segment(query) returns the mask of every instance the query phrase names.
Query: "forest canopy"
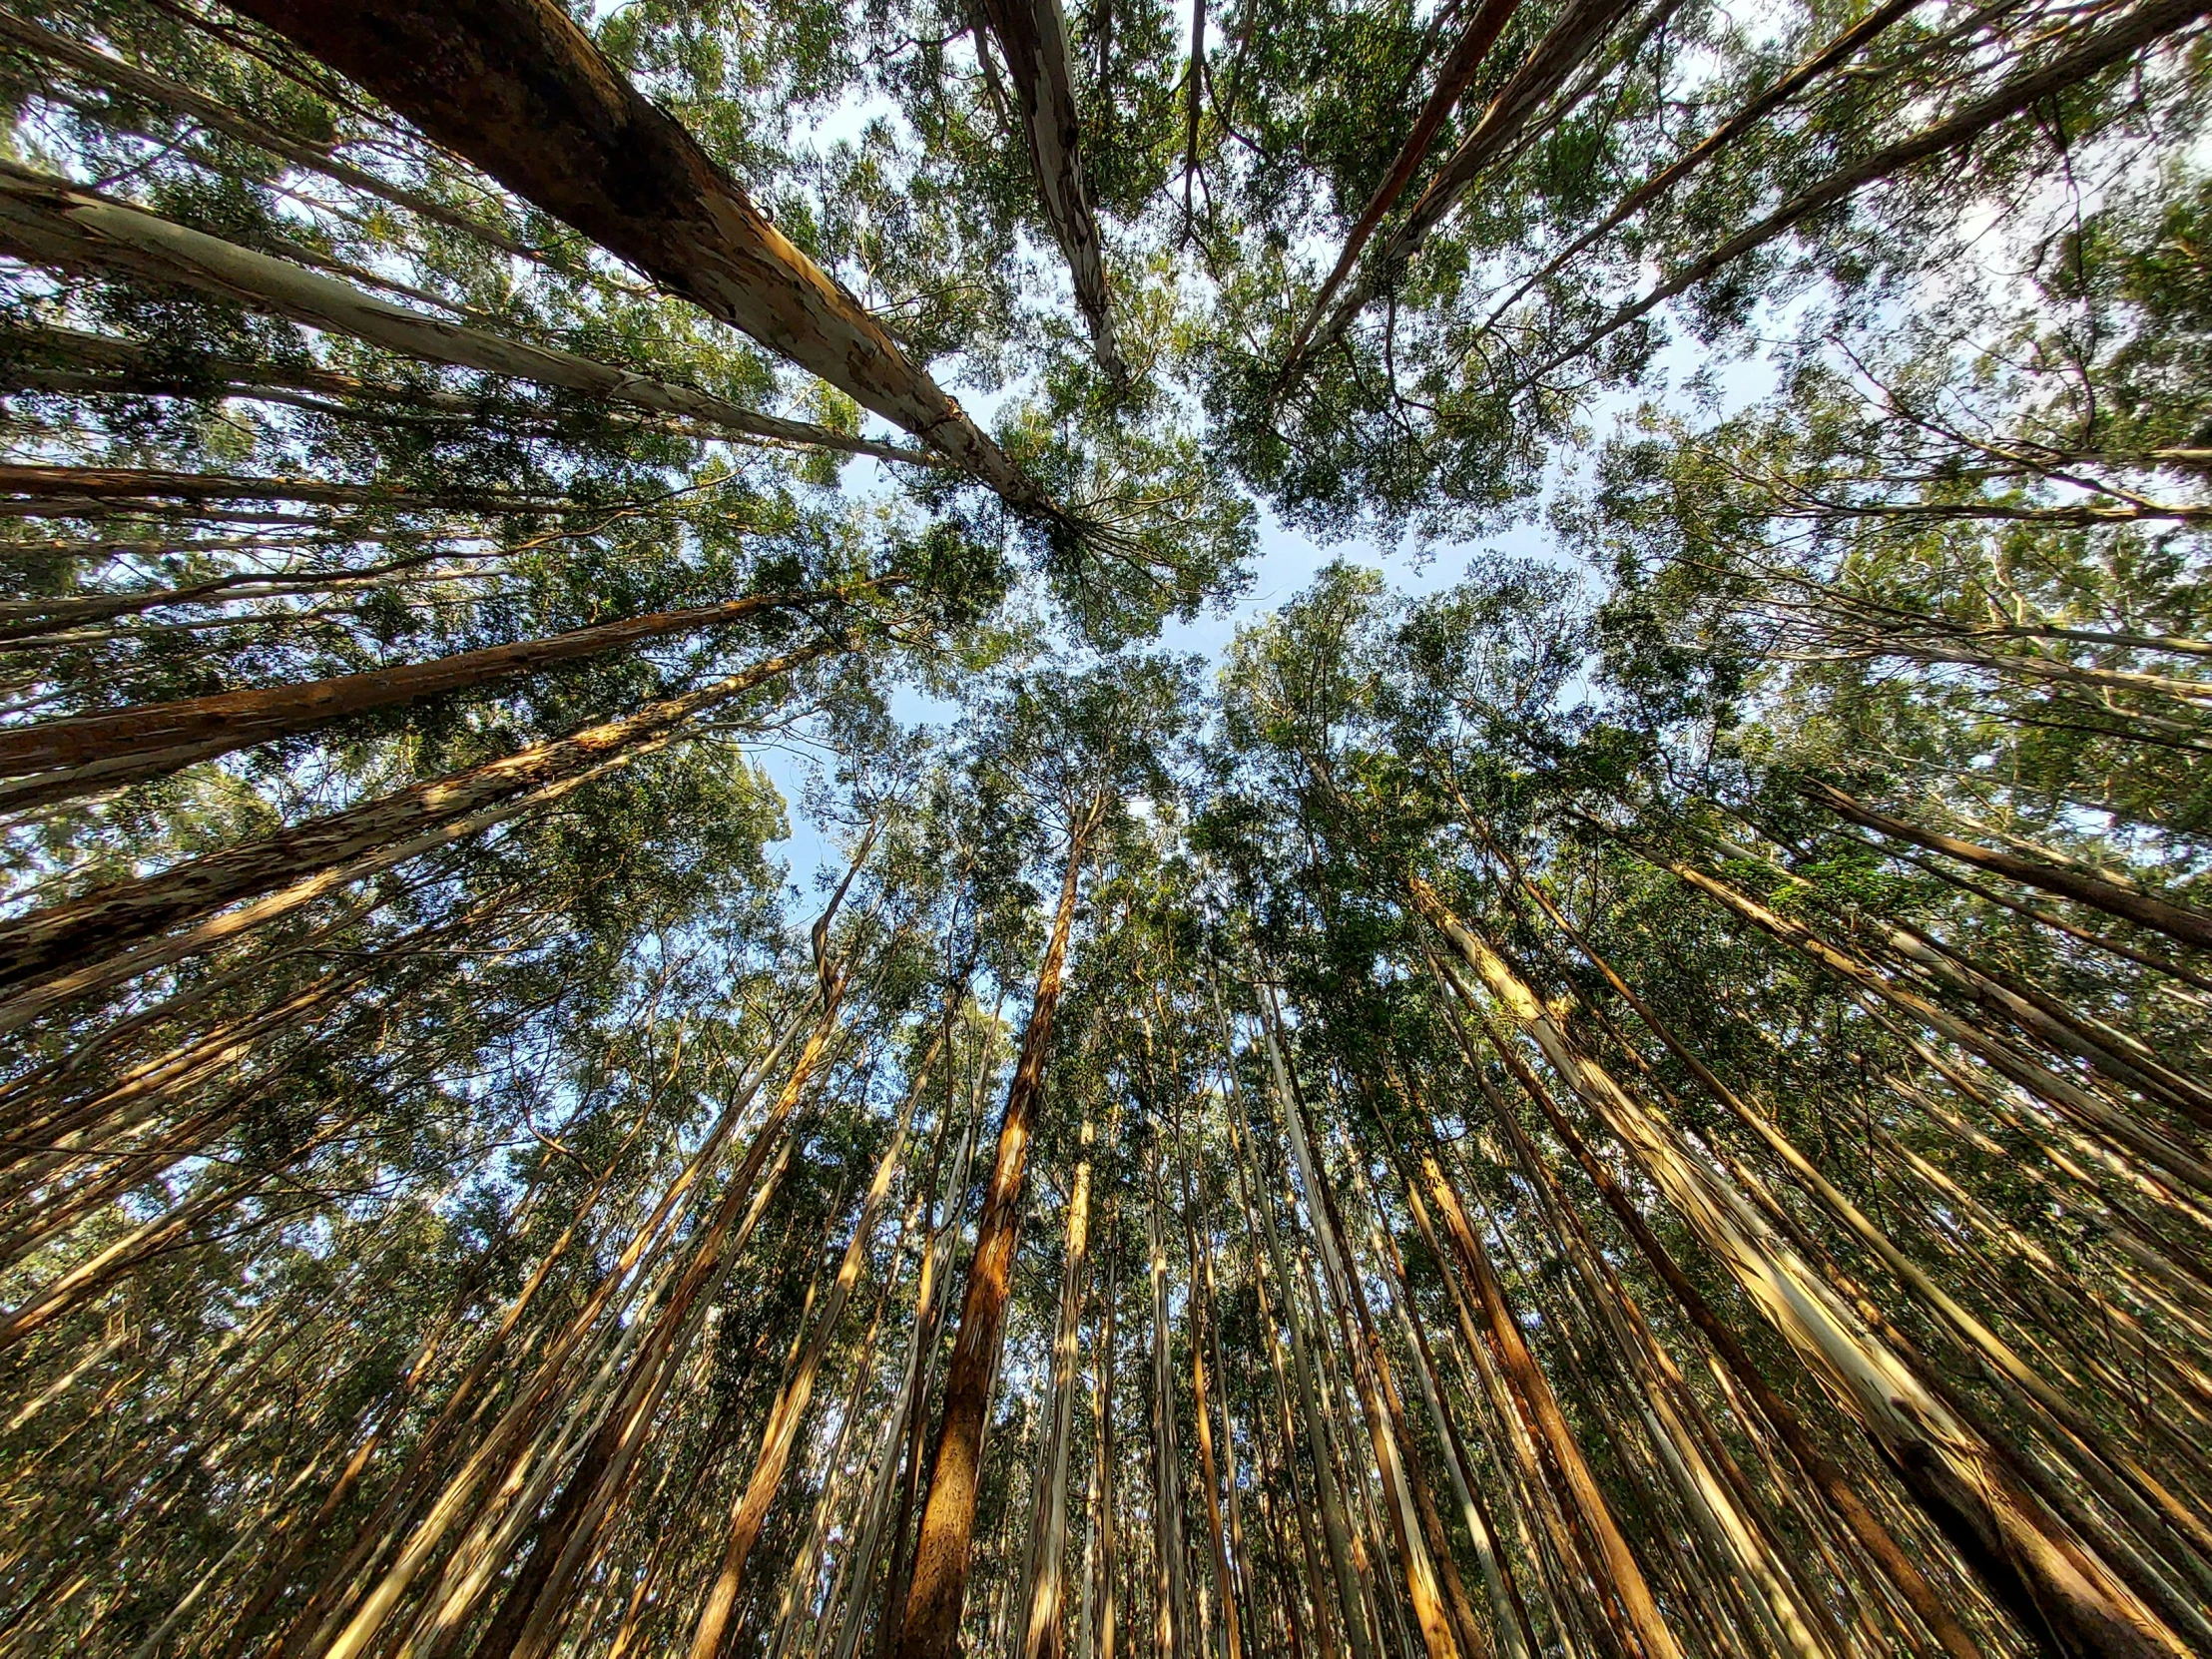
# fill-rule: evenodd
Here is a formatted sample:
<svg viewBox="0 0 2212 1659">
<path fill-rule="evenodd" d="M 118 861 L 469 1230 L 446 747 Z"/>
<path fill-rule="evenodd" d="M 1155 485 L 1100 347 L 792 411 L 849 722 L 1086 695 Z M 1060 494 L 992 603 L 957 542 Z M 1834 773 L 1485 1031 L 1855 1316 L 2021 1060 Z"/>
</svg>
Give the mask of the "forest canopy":
<svg viewBox="0 0 2212 1659">
<path fill-rule="evenodd" d="M 2178 1659 L 2212 1652 L 2212 0 L 0 0 L 0 1656 L 226 1659 Z"/>
</svg>

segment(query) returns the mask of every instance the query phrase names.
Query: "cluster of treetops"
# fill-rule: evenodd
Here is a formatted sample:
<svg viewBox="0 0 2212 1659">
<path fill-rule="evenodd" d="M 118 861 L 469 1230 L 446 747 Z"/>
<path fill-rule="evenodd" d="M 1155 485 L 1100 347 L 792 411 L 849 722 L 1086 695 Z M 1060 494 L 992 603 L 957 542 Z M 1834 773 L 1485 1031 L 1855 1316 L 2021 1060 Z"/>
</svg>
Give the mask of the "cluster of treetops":
<svg viewBox="0 0 2212 1659">
<path fill-rule="evenodd" d="M 0 1659 L 2175 1659 L 2212 1652 L 2212 0 L 0 0 Z M 1417 583 L 1333 563 L 1205 662 L 1159 643 L 1272 582 L 1264 529 L 1402 552 Z M 814 892 L 789 884 L 774 752 L 831 852 Z"/>
</svg>

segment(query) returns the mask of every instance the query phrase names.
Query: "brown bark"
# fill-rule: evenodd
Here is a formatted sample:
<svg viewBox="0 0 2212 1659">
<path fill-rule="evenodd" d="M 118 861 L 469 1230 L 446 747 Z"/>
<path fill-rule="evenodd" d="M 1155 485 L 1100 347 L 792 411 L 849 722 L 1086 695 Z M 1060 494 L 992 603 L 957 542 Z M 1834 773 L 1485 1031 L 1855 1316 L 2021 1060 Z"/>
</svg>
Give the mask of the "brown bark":
<svg viewBox="0 0 2212 1659">
<path fill-rule="evenodd" d="M 1046 496 L 899 347 L 846 290 L 788 240 L 682 128 L 627 80 L 553 0 L 407 0 L 394 4 L 312 4 L 305 0 L 241 0 L 240 7 L 386 102 L 431 138 L 621 259 L 934 446 L 1022 509 L 1050 511 Z"/>
<path fill-rule="evenodd" d="M 1728 147 L 1819 78 L 1837 69 L 1888 28 L 1922 4 L 1925 0 L 1889 0 L 1786 73 L 1725 121 L 1700 143 L 1621 198 L 1598 224 L 1592 227 L 1494 306 L 1485 330 L 1530 290 L 1564 269 L 1590 247 L 1672 189 L 1674 185 Z"/>
<path fill-rule="evenodd" d="M 415 360 L 535 382 L 751 438 L 846 451 L 906 462 L 937 463 L 936 455 L 744 408 L 721 397 L 558 348 L 535 344 L 414 311 L 287 261 L 253 251 L 54 178 L 0 163 L 0 245 L 32 263 L 131 281 L 179 286 L 330 332 L 354 337 Z M 241 376 L 352 398 L 391 403 L 396 394 L 326 370 L 284 369 L 208 357 L 203 360 L 207 374 Z M 127 341 L 49 328 L 23 338 L 47 355 L 127 369 L 145 357 Z M 428 393 L 429 408 L 466 414 L 471 400 Z"/>
<path fill-rule="evenodd" d="M 1356 265 L 1371 238 L 1418 170 L 1436 136 L 1485 63 L 1497 39 L 1518 8 L 1520 0 L 1483 0 L 1441 65 L 1434 88 L 1388 170 L 1347 236 L 1335 266 L 1309 304 L 1305 320 L 1286 354 L 1286 365 L 1293 368 L 1302 360 L 1313 329 Z M 1893 0 L 1893 4 L 1917 4 L 1920 0 Z"/>
<path fill-rule="evenodd" d="M 1811 779 L 1799 786 L 1809 799 L 1862 827 L 2152 929 L 2196 948 L 2212 948 L 2212 914 L 2145 891 L 2131 882 L 2085 868 L 1993 849 L 1906 822 L 1866 807 L 1841 790 Z"/>
<path fill-rule="evenodd" d="M 0 987 L 37 987 L 59 994 L 77 994 L 102 984 L 104 970 L 140 941 L 284 886 L 327 876 L 365 854 L 406 845 L 525 792 L 554 786 L 667 736 L 685 720 L 834 649 L 838 642 L 825 642 L 773 659 L 699 690 L 650 705 L 636 714 L 593 726 L 368 802 L 265 838 L 190 861 L 155 875 L 111 883 L 79 898 L 43 907 L 0 927 Z"/>
<path fill-rule="evenodd" d="M 610 1482 L 623 1477 L 692 1331 L 691 1312 L 728 1251 L 743 1250 L 747 1233 L 730 1238 L 741 1216 L 746 1214 L 771 1153 L 782 1151 L 792 1118 L 813 1078 L 829 1056 L 848 980 L 844 965 L 824 970 L 822 1009 L 806 1044 L 693 1250 L 683 1275 L 654 1316 L 653 1331 L 631 1363 L 619 1406 L 608 1414 L 570 1475 L 491 1623 L 478 1638 L 471 1659 L 535 1659 L 547 1646 L 546 1620 L 538 1609 L 565 1596 L 577 1565 L 578 1546 L 602 1514 Z"/>
<path fill-rule="evenodd" d="M 1547 1090 L 1524 1089 L 1542 1110 L 1548 1124 L 1585 1173 L 1689 1319 L 1707 1338 L 1717 1355 L 1872 1559 L 1953 1659 L 1975 1659 L 1980 1649 L 1918 1567 L 1869 1508 L 1842 1469 L 1825 1453 L 1795 1409 L 1776 1393 L 1731 1328 L 1727 1327 L 1574 1128 L 1560 1113 Z"/>
<path fill-rule="evenodd" d="M 692 1659 L 713 1659 L 724 1648 L 732 1613 L 743 1590 L 748 1560 L 782 1482 L 822 1365 L 852 1288 L 865 1267 L 876 1212 L 903 1155 L 907 1128 L 943 1041 L 941 1032 L 919 1062 L 891 1140 L 880 1159 L 829 1294 L 814 1321 L 814 1328 L 764 1425 L 760 1453 L 732 1517 L 721 1568 L 696 1622 L 689 1650 Z"/>
<path fill-rule="evenodd" d="M 1536 1427 L 1547 1458 L 1560 1477 L 1608 1575 L 1635 1637 L 1650 1659 L 1679 1652 L 1651 1596 L 1650 1591 L 1542 1372 L 1526 1346 L 1490 1260 L 1458 1200 L 1457 1192 L 1431 1152 L 1420 1154 L 1420 1171 L 1440 1214 L 1460 1271 L 1475 1288 L 1484 1318 L 1488 1342 L 1528 1420 Z"/>
<path fill-rule="evenodd" d="M 901 1619 L 896 1659 L 953 1659 L 957 1649 L 980 1478 L 980 1453 L 988 1393 L 1003 1335 L 1032 1122 L 1043 1091 L 1065 959 L 1089 838 L 1102 815 L 1102 802 L 1071 826 L 1063 882 L 1007 1101 L 962 1303 L 960 1323 L 947 1373 L 931 1474 L 916 1544 L 912 1583 Z"/>
<path fill-rule="evenodd" d="M 196 760 L 316 729 L 352 716 L 620 650 L 647 641 L 719 627 L 761 612 L 831 604 L 846 596 L 831 589 L 812 592 L 758 595 L 714 605 L 649 614 L 441 658 L 308 682 L 243 690 L 160 704 L 149 704 L 0 730 L 0 777 L 105 762 L 91 788 L 111 789 L 170 770 L 169 754 L 188 749 Z M 137 763 L 119 768 L 111 763 L 135 755 Z"/>
<path fill-rule="evenodd" d="M 1430 1659 L 1460 1659 L 1460 1638 L 1438 1574 L 1435 1534 L 1440 1532 L 1431 1501 L 1419 1512 L 1428 1494 L 1411 1459 L 1403 1415 L 1376 1326 L 1350 1256 L 1349 1242 L 1335 1198 L 1310 1144 L 1303 1103 L 1272 1028 L 1268 1032 L 1271 1061 L 1282 1084 L 1277 1091 L 1319 1240 L 1328 1282 L 1354 1323 L 1352 1367 L 1382 1483 L 1385 1521 L 1405 1577 L 1408 1597 Z"/>
<path fill-rule="evenodd" d="M 54 466 L 0 463 L 0 491 L 25 498 L 18 502 L 0 502 L 0 512 L 70 516 L 69 509 L 78 504 L 118 502 L 158 512 L 158 502 L 287 501 L 309 504 L 377 507 L 395 511 L 428 510 L 544 513 L 562 510 L 566 504 L 556 499 L 454 489 L 428 493 L 399 491 L 385 485 L 344 484 L 290 477 L 238 477 L 147 469 Z"/>
<path fill-rule="evenodd" d="M 1739 1192 L 1685 1152 L 1673 1127 L 1629 1095 L 1571 1041 L 1554 1016 L 1496 953 L 1416 877 L 1408 886 L 1414 902 L 1591 1110 L 1605 1122 L 1826 1386 L 1879 1442 L 1909 1488 L 1999 1591 L 2083 1652 L 2115 1656 L 2178 1655 L 2186 1650 L 2173 1632 L 2026 1488 L 1996 1449 L 1930 1389 L 1920 1376 L 1819 1279 Z"/>
<path fill-rule="evenodd" d="M 978 0 L 1005 59 L 1032 166 L 1047 217 L 1069 267 L 1077 304 L 1090 331 L 1100 364 L 1117 383 L 1129 376 L 1112 321 L 1101 235 L 1086 184 L 1080 152 L 1080 123 L 1070 71 L 1067 24 L 1060 0 Z"/>
<path fill-rule="evenodd" d="M 1202 1266 L 1195 1223 L 1189 1159 L 1183 1147 L 1179 1112 L 1176 1120 L 1177 1161 L 1181 1175 L 1183 1220 L 1188 1263 L 1187 1316 L 1193 1326 L 1190 1344 L 1195 1418 L 1208 1517 L 1210 1547 L 1217 1600 L 1223 1625 L 1226 1659 L 1242 1659 L 1243 1647 L 1238 1598 L 1233 1582 L 1219 1494 L 1220 1475 L 1213 1442 L 1205 1353 L 1210 1326 L 1201 1292 L 1207 1270 Z"/>
<path fill-rule="evenodd" d="M 1403 220 L 1369 261 L 1369 269 L 1318 327 L 1310 317 L 1301 332 L 1313 340 L 1286 364 L 1282 382 L 1288 384 L 1303 364 L 1332 344 L 1374 297 L 1396 279 L 1396 275 L 1484 169 L 1498 159 L 1581 64 L 1597 50 L 1627 10 L 1629 0 L 1572 0 L 1488 105 L 1467 136 L 1439 168 Z"/>
<path fill-rule="evenodd" d="M 1564 364 L 1581 359 L 1607 337 L 1746 255 L 1784 235 L 1810 217 L 1848 201 L 1860 191 L 1968 144 L 1992 128 L 2136 54 L 2201 17 L 2211 8 L 2207 0 L 2148 0 L 2038 68 L 2019 73 L 1954 115 L 1830 176 L 1800 193 L 1771 214 L 1716 247 L 1638 300 L 1620 308 L 1520 381 L 1530 385 Z"/>
</svg>

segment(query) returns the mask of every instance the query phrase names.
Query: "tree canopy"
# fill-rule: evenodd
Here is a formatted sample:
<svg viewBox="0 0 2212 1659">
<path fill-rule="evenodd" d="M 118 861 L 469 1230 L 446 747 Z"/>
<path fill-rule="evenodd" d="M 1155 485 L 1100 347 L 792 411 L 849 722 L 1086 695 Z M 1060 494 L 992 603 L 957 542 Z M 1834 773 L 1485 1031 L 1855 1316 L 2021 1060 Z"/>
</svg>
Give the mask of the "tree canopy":
<svg viewBox="0 0 2212 1659">
<path fill-rule="evenodd" d="M 0 1 L 0 1659 L 2176 1659 L 2212 1651 L 2212 0 L 637 0 Z"/>
</svg>

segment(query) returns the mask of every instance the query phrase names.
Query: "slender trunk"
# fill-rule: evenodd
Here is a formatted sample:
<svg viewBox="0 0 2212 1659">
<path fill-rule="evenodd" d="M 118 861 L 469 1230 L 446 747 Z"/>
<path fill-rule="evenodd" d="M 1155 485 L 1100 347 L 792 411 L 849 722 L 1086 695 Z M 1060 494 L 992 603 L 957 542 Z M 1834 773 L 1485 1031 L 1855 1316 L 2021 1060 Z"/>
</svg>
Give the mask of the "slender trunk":
<svg viewBox="0 0 2212 1659">
<path fill-rule="evenodd" d="M 1151 1319 L 1151 1358 L 1155 1651 L 1160 1659 L 1187 1659 L 1190 1649 L 1188 1585 L 1186 1580 L 1181 1463 L 1170 1347 L 1166 1253 L 1161 1234 L 1156 1140 L 1147 1150 L 1146 1240 Z"/>
<path fill-rule="evenodd" d="M 1355 1659 L 1375 1659 L 1363 1610 L 1364 1600 L 1354 1563 L 1342 1493 L 1335 1473 L 1314 1377 L 1302 1306 L 1288 1268 L 1272 1196 L 1251 1165 L 1250 1144 L 1240 1135 L 1239 1146 L 1254 1203 L 1262 1219 L 1275 1280 L 1283 1293 L 1285 1322 L 1291 1334 L 1294 1367 L 1327 1547 L 1337 1585 L 1342 1626 Z"/>
<path fill-rule="evenodd" d="M 559 1607 L 580 1561 L 580 1552 L 639 1447 L 642 1438 L 696 1329 L 693 1315 L 712 1276 L 724 1273 L 747 1239 L 730 1235 L 755 1198 L 755 1188 L 772 1153 L 782 1151 L 792 1116 L 827 1057 L 837 1027 L 847 975 L 842 967 L 825 972 L 823 1010 L 790 1075 L 727 1186 L 711 1222 L 692 1251 L 690 1265 L 654 1318 L 653 1333 L 630 1368 L 624 1398 L 635 1402 L 610 1414 L 569 1479 L 494 1618 L 476 1643 L 472 1659 L 538 1659 L 553 1635 L 541 1608 Z"/>
<path fill-rule="evenodd" d="M 1307 315 L 1284 358 L 1289 365 L 1302 359 L 1313 330 L 1358 263 L 1371 238 L 1417 172 L 1437 134 L 1486 62 L 1500 34 L 1518 9 L 1519 0 L 1483 0 L 1440 66 L 1435 86 L 1382 181 L 1349 232 L 1334 268 L 1308 304 Z M 1917 4 L 1920 0 L 1893 0 L 1893 4 Z"/>
<path fill-rule="evenodd" d="M 1021 1217 L 1031 1125 L 1043 1090 L 1062 976 L 1088 840 L 1104 813 L 1101 802 L 1072 824 L 1062 887 L 1006 1105 L 947 1377 L 936 1445 L 916 1549 L 913 1581 L 901 1621 L 897 1659 L 953 1659 L 968 1576 L 988 1386 L 999 1357 L 1015 1244 Z"/>
<path fill-rule="evenodd" d="M 2200 1198 L 2212 1197 L 2212 1166 L 2176 1137 L 2136 1112 L 2124 1110 L 2072 1078 L 2055 1071 L 2013 1045 L 1888 977 L 1827 940 L 1800 921 L 1782 915 L 1694 865 L 1646 851 L 1644 856 L 1784 943 L 1978 1058 L 2096 1139 L 2149 1161 Z"/>
<path fill-rule="evenodd" d="M 1634 1100 L 1576 1046 L 1500 955 L 1458 920 L 1418 878 L 1410 885 L 1415 903 L 1580 1096 L 1614 1133 L 1815 1374 L 1877 1439 L 1912 1490 L 2008 1599 L 2025 1606 L 2084 1651 L 2102 1655 L 2179 1655 L 2187 1650 L 2177 1636 L 2021 1485 L 2000 1454 L 1934 1393 L 1828 1287 L 1743 1197 L 1686 1154 L 1670 1125 Z"/>
<path fill-rule="evenodd" d="M 1216 1599 L 1220 1612 L 1224 1659 L 1243 1659 L 1238 1598 L 1233 1581 L 1219 1493 L 1220 1472 L 1215 1453 L 1205 1358 L 1207 1342 L 1213 1331 L 1205 1309 L 1204 1284 L 1209 1269 L 1202 1267 L 1194 1213 L 1189 1157 L 1183 1143 L 1180 1110 L 1175 1121 L 1177 1163 L 1181 1173 L 1183 1219 L 1188 1267 L 1185 1316 L 1189 1325 L 1195 1417 L 1206 1500 Z"/>
<path fill-rule="evenodd" d="M 304 683 L 286 684 L 116 710 L 0 730 L 0 777 L 105 762 L 84 790 L 109 790 L 172 770 L 180 753 L 196 762 L 276 738 L 313 731 L 353 716 L 441 694 L 475 689 L 518 675 L 606 654 L 672 635 L 701 632 L 771 610 L 804 609 L 836 602 L 846 596 L 828 590 L 810 593 L 759 595 L 715 605 L 645 615 L 436 659 Z M 49 792 L 41 802 L 65 797 Z"/>
<path fill-rule="evenodd" d="M 479 828 L 473 821 L 522 795 L 577 784 L 588 773 L 672 739 L 686 720 L 836 649 L 845 641 L 826 641 L 777 657 L 687 694 L 659 701 L 634 714 L 526 747 L 508 756 L 410 787 L 264 838 L 190 861 L 154 875 L 112 883 L 76 899 L 43 907 L 0 927 L 0 987 L 21 987 L 0 1009 L 0 1021 L 20 1022 L 67 998 L 102 989 L 141 969 L 142 953 L 131 948 L 167 930 L 197 922 L 243 900 L 258 899 L 185 936 L 196 953 L 337 887 L 357 869 L 382 867 Z"/>
<path fill-rule="evenodd" d="M 1572 0 L 1486 107 L 1467 136 L 1434 173 L 1419 199 L 1368 262 L 1368 273 L 1357 281 L 1318 327 L 1311 318 L 1301 328 L 1313 340 L 1286 364 L 1285 379 L 1333 345 L 1370 301 L 1396 280 L 1396 275 L 1455 206 L 1476 177 L 1500 157 L 1573 73 L 1598 50 L 1629 8 L 1629 0 Z M 1312 316 L 1322 315 L 1317 303 Z"/>
<path fill-rule="evenodd" d="M 1838 70 L 1888 28 L 1915 10 L 1925 0 L 1888 0 L 1761 91 L 1698 144 L 1621 198 L 1603 218 L 1495 304 L 1483 325 L 1485 331 L 1526 294 L 1564 270 L 1590 248 L 1672 190 L 1677 183 L 1727 149 L 1819 79 Z"/>
<path fill-rule="evenodd" d="M 813 1393 L 816 1379 L 852 1289 L 865 1267 L 875 1216 L 902 1159 L 910 1120 L 942 1043 L 941 1032 L 920 1061 L 890 1139 L 865 1195 L 835 1277 L 791 1376 L 769 1411 L 755 1468 L 734 1511 L 720 1571 L 700 1612 L 689 1648 L 690 1659 L 712 1659 L 723 1649 L 731 1615 L 744 1584 L 746 1563 L 783 1478 Z"/>
<path fill-rule="evenodd" d="M 703 424 L 725 434 L 936 465 L 933 455 L 752 410 L 711 394 L 578 354 L 427 316 L 283 260 L 247 249 L 45 175 L 0 165 L 0 244 L 35 264 L 188 289 L 372 344 L 412 359 L 520 379 Z M 104 359 L 114 360 L 121 343 L 103 340 L 94 348 Z M 358 395 L 360 385 L 321 381 L 316 387 Z"/>
<path fill-rule="evenodd" d="M 425 493 L 401 491 L 382 484 L 345 484 L 288 476 L 246 477 L 162 470 L 0 463 L 0 491 L 24 499 L 0 504 L 0 514 L 15 516 L 73 516 L 76 509 L 89 503 L 119 502 L 131 510 L 159 511 L 161 502 L 265 501 L 374 507 L 392 511 L 437 511 L 547 513 L 563 510 L 571 504 L 559 499 L 457 489 Z"/>
<path fill-rule="evenodd" d="M 311 1651 L 320 1659 L 355 1659 L 375 1641 L 385 1622 L 502 1455 L 526 1431 L 567 1366 L 674 1212 L 719 1157 L 762 1082 L 802 1027 L 796 1019 L 727 1103 L 713 1130 L 658 1202 L 586 1302 L 554 1340 L 535 1373 L 407 1531 L 395 1560 L 365 1590 L 340 1628 L 334 1611 L 317 1630 L 309 1622 L 314 1600 L 283 1639 L 284 1659 Z M 378 1511 L 390 1515 L 426 1456 L 428 1435 Z M 349 1566 L 325 1580 L 325 1587 L 343 1583 L 356 1570 Z M 362 1543 L 373 1547 L 385 1540 L 376 1530 L 363 1528 Z M 451 1422 L 457 1414 L 451 1401 L 442 1416 Z M 543 1283 L 543 1271 L 533 1276 L 533 1286 Z"/>
<path fill-rule="evenodd" d="M 898 346 L 850 294 L 779 232 L 678 123 L 631 84 L 553 0 L 464 0 L 458 4 L 307 4 L 300 0 L 244 0 L 242 8 L 390 105 L 428 136 L 659 281 L 932 445 L 1022 509 L 1047 510 L 1045 495 Z"/>
<path fill-rule="evenodd" d="M 1746 255 L 1783 236 L 1810 217 L 1848 201 L 1864 189 L 1967 145 L 1987 131 L 2144 50 L 2203 16 L 2207 0 L 2147 0 L 2039 67 L 2012 76 L 1992 92 L 1932 127 L 1885 148 L 1803 190 L 1779 208 L 1702 256 L 1639 299 L 1618 309 L 1523 378 L 1520 384 L 1534 384 L 1563 364 L 1584 359 L 1596 345 L 1673 297 L 1702 282 Z"/>
<path fill-rule="evenodd" d="M 1861 827 L 2055 895 L 2081 903 L 2198 948 L 2212 948 L 2212 914 L 2148 892 L 2123 879 L 2074 864 L 1993 849 L 1918 826 L 1868 808 L 1840 790 L 1813 780 L 1800 786 L 1808 798 Z"/>
<path fill-rule="evenodd" d="M 1093 1125 L 1087 1114 L 1080 1129 L 1081 1150 L 1068 1203 L 1062 1288 L 1050 1379 L 1051 1412 L 1037 1513 L 1041 1518 L 1022 1643 L 1023 1659 L 1059 1659 L 1064 1649 L 1062 1609 L 1067 1522 L 1067 1483 L 1078 1368 L 1080 1332 L 1089 1279 L 1088 1240 Z"/>
<path fill-rule="evenodd" d="M 1354 1274 L 1335 1201 L 1310 1148 L 1301 1100 L 1282 1054 L 1271 1017 L 1265 1008 L 1263 1025 L 1277 1097 L 1308 1200 L 1330 1285 L 1358 1323 L 1360 1339 L 1351 1358 L 1383 1490 L 1383 1505 L 1390 1536 L 1405 1575 L 1408 1593 L 1429 1659 L 1459 1659 L 1459 1646 L 1411 1487 L 1416 1476 L 1407 1463 L 1401 1411 L 1394 1409 L 1386 1363 L 1361 1288 Z"/>
<path fill-rule="evenodd" d="M 1128 377 L 1112 321 L 1102 240 L 1085 179 L 1079 145 L 1081 124 L 1072 83 L 1067 23 L 1060 0 L 978 0 L 1007 64 L 1033 171 L 1049 224 L 1068 264 L 1077 305 L 1089 328 L 1100 365 L 1117 383 Z"/>
</svg>

